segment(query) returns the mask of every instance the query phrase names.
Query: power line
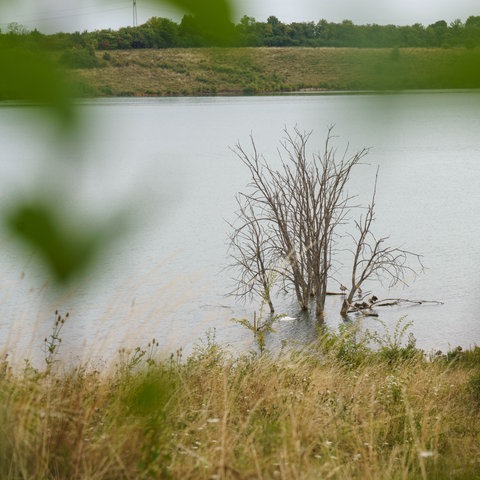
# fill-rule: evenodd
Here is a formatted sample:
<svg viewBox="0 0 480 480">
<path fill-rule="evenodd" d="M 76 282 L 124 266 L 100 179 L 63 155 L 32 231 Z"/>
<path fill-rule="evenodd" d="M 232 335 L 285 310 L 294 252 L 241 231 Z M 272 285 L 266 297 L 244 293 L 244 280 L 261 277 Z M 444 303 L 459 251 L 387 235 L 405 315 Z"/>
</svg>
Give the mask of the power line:
<svg viewBox="0 0 480 480">
<path fill-rule="evenodd" d="M 103 0 L 104 8 L 99 8 L 95 5 L 81 6 L 74 8 L 69 8 L 57 9 L 54 11 L 41 11 L 36 14 L 32 13 L 28 14 L 13 15 L 6 21 L 0 21 L 0 29 L 6 28 L 11 23 L 17 23 L 26 27 L 31 28 L 38 27 L 39 23 L 48 24 L 59 20 L 86 17 L 93 17 L 100 14 L 118 11 L 125 11 L 133 8 L 133 25 L 138 26 L 137 0 L 132 0 L 133 4 L 128 5 L 130 0 Z M 147 12 L 153 15 L 158 15 L 159 11 L 158 8 L 149 8 L 150 4 L 142 4 L 141 12 L 144 16 Z M 178 12 L 172 10 L 168 16 L 173 17 L 178 16 Z M 4 20 L 5 16 L 1 19 Z"/>
<path fill-rule="evenodd" d="M 95 8 L 95 6 L 71 9 L 56 10 L 56 14 L 48 14 L 32 17 L 19 17 L 13 18 L 8 22 L 0 22 L 0 25 L 7 25 L 14 22 L 22 24 L 33 24 L 40 21 L 51 21 L 66 18 L 72 18 L 116 11 L 125 10 L 129 8 L 128 6 L 123 3 L 117 3 L 119 2 L 111 4 L 117 6 L 110 8 L 105 8 L 101 9 Z"/>
</svg>

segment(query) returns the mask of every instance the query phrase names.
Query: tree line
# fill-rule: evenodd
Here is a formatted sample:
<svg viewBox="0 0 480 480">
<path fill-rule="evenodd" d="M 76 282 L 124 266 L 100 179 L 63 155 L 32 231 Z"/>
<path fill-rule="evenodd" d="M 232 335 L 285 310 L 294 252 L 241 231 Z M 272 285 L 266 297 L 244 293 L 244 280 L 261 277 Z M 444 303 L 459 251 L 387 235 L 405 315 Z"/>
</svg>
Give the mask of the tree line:
<svg viewBox="0 0 480 480">
<path fill-rule="evenodd" d="M 153 17 L 140 26 L 119 28 L 118 30 L 104 29 L 91 32 L 58 33 L 46 35 L 37 30 L 29 31 L 17 23 L 9 24 L 6 32 L 2 32 L 1 39 L 4 43 L 11 39 L 18 43 L 19 39 L 25 44 L 33 41 L 51 49 L 86 48 L 101 50 L 156 48 L 181 48 L 210 46 L 257 47 L 305 46 L 312 47 L 400 48 L 411 47 L 437 48 L 461 47 L 472 48 L 480 45 L 480 16 L 471 16 L 464 22 L 457 20 L 448 24 L 444 19 L 427 26 L 418 23 L 408 26 L 370 24 L 358 26 L 348 19 L 339 23 L 329 22 L 324 19 L 317 22 L 300 22 L 284 23 L 274 16 L 270 16 L 266 22 L 258 22 L 254 17 L 243 16 L 238 24 L 230 24 L 230 33 L 222 43 L 216 36 L 209 34 L 195 16 L 185 14 L 179 23 L 166 18 Z"/>
</svg>

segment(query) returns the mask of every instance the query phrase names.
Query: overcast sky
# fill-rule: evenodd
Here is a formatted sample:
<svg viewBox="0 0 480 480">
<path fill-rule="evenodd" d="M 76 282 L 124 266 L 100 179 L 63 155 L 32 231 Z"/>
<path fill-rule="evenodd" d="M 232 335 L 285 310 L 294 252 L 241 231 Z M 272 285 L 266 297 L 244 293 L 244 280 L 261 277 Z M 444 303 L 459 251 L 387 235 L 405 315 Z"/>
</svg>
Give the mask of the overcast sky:
<svg viewBox="0 0 480 480">
<path fill-rule="evenodd" d="M 249 0 L 235 0 L 235 22 L 243 15 L 253 16 L 258 21 L 265 21 L 269 15 L 276 15 L 282 22 L 289 23 L 295 21 L 317 21 L 323 18 L 336 23 L 348 18 L 357 24 L 371 23 L 405 25 L 420 23 L 426 26 L 439 20 L 445 20 L 449 23 L 456 19 L 464 21 L 471 15 L 480 15 L 480 0 Z M 5 30 L 9 22 L 18 22 L 29 29 L 38 28 L 41 32 L 50 33 L 60 31 L 78 31 L 120 27 L 132 25 L 133 17 L 133 0 L 0 0 L 0 29 Z M 178 22 L 183 14 L 160 3 L 143 0 L 137 0 L 138 25 L 142 23 L 153 16 L 167 17 Z"/>
</svg>

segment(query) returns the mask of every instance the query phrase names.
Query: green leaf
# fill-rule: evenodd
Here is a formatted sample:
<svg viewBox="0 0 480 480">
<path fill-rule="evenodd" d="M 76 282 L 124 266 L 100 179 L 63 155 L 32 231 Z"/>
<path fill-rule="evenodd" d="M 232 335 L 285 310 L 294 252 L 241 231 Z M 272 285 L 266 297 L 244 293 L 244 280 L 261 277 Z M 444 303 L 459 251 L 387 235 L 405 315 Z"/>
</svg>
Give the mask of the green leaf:
<svg viewBox="0 0 480 480">
<path fill-rule="evenodd" d="M 227 0 L 157 0 L 158 3 L 170 4 L 177 7 L 181 10 L 194 15 L 198 22 L 199 27 L 203 33 L 219 42 L 227 43 L 233 37 L 232 18 L 232 13 L 231 2 Z"/>
<path fill-rule="evenodd" d="M 50 57 L 40 50 L 31 50 L 17 46 L 0 46 L 0 65 L 2 65 L 2 72 L 0 76 L 0 100 L 19 100 L 37 103 L 43 106 L 48 106 L 55 115 L 62 126 L 70 127 L 74 119 L 74 111 L 72 103 L 70 85 L 65 72 L 58 67 Z"/>
<path fill-rule="evenodd" d="M 34 249 L 37 256 L 41 258 L 50 271 L 54 279 L 61 285 L 68 283 L 71 279 L 84 271 L 92 262 L 95 256 L 111 234 L 113 229 L 108 227 L 101 231 L 86 230 L 67 226 L 56 211 L 55 206 L 42 204 L 24 203 L 18 205 L 14 211 L 7 217 L 7 227 L 22 241 Z"/>
</svg>

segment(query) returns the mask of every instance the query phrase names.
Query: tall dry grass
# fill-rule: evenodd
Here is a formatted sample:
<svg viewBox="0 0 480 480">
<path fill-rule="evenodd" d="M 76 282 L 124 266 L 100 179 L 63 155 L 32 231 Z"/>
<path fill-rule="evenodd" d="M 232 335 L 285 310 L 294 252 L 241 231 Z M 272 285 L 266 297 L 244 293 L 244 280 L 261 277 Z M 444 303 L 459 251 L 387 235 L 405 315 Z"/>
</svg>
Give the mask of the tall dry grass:
<svg viewBox="0 0 480 480">
<path fill-rule="evenodd" d="M 123 352 L 109 371 L 98 371 L 91 367 L 78 367 L 66 372 L 58 362 L 39 372 L 26 363 L 22 373 L 13 373 L 5 359 L 0 372 L 0 479 L 131 479 L 154 478 L 192 479 L 356 479 L 461 479 L 480 478 L 480 414 L 478 371 L 480 363 L 479 350 L 428 360 L 412 346 L 385 345 L 374 352 L 351 336 L 327 334 L 319 344 L 301 352 L 283 352 L 277 355 L 249 355 L 233 358 L 212 341 L 201 344 L 189 358 L 183 359 L 179 353 L 165 360 L 158 360 L 155 342 L 131 352 Z"/>
</svg>

